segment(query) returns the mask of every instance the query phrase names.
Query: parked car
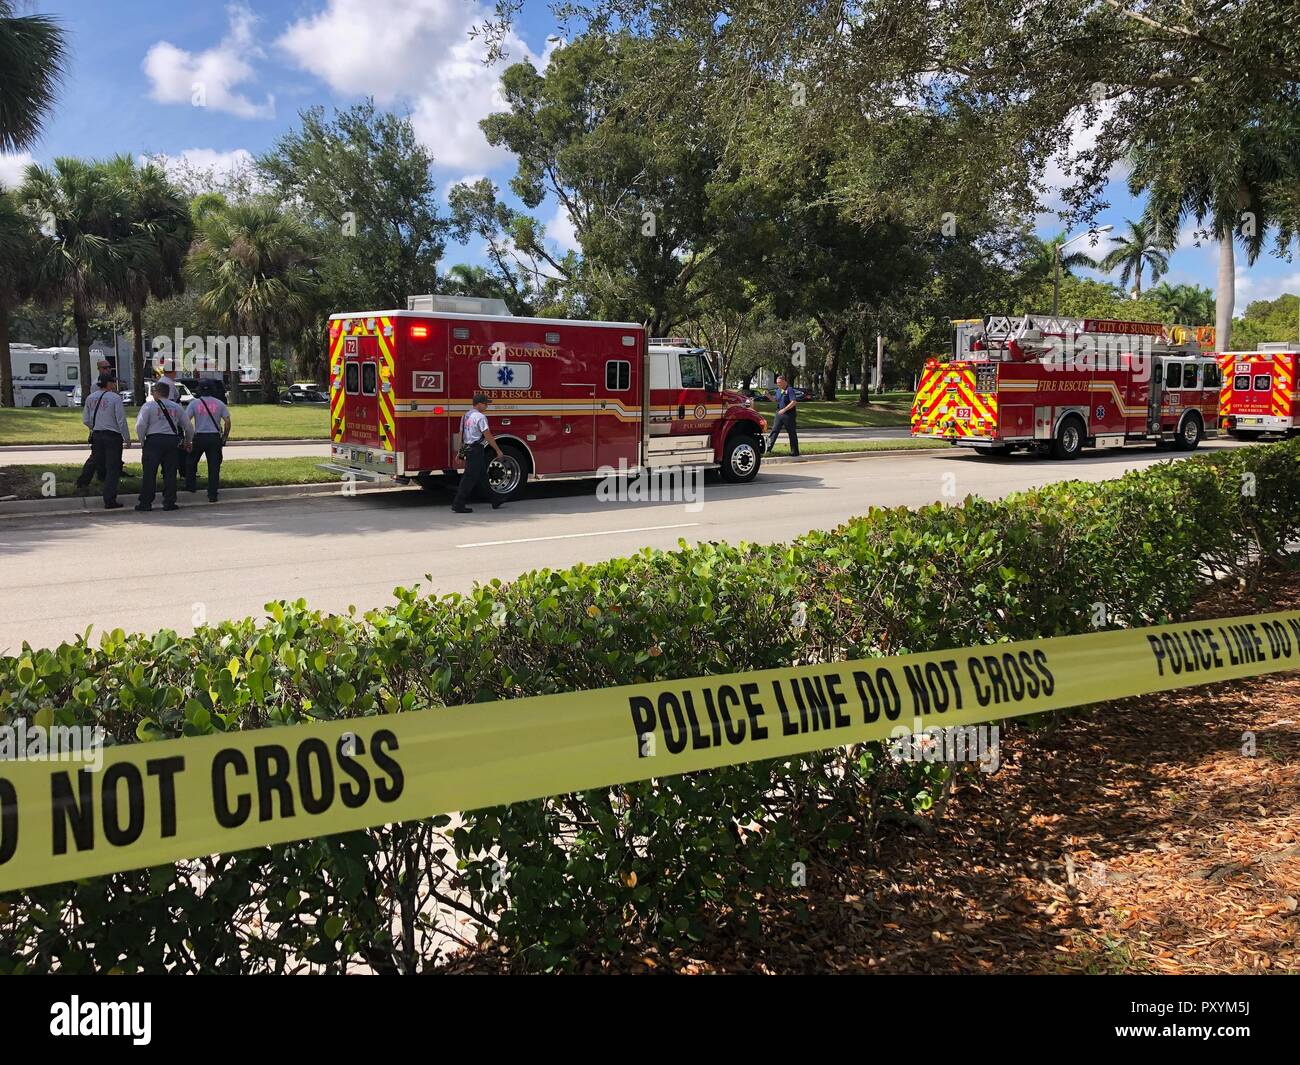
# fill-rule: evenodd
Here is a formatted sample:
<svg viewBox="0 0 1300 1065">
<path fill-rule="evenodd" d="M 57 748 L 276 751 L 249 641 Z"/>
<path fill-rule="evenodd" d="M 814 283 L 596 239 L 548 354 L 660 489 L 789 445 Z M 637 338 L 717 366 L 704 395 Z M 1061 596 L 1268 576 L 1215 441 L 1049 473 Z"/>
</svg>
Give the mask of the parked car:
<svg viewBox="0 0 1300 1065">
<path fill-rule="evenodd" d="M 292 386 L 281 395 L 279 401 L 281 405 L 329 405 L 329 393 L 318 388 L 305 388 L 297 386 Z"/>
<path fill-rule="evenodd" d="M 196 398 L 194 392 L 187 385 L 184 380 L 178 378 L 175 383 L 178 390 L 177 402 L 185 407 Z M 144 392 L 146 399 L 149 397 L 154 381 L 153 379 L 147 379 L 144 383 Z"/>
</svg>

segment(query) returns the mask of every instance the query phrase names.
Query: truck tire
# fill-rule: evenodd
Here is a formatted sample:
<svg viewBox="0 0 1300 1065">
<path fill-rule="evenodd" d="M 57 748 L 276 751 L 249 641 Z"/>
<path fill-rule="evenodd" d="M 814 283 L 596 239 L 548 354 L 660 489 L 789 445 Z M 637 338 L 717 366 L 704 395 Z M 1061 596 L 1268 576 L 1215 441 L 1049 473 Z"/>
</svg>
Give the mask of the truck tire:
<svg viewBox="0 0 1300 1065">
<path fill-rule="evenodd" d="M 526 486 L 530 466 L 527 454 L 521 447 L 510 442 L 501 443 L 502 458 L 491 457 L 488 466 L 487 487 L 485 491 L 486 501 L 496 503 L 507 502 L 518 498 L 523 492 Z"/>
<path fill-rule="evenodd" d="M 1201 417 L 1195 413 L 1191 413 L 1184 418 L 1183 422 L 1180 426 L 1174 442 L 1175 449 L 1182 451 L 1191 451 L 1196 449 L 1202 440 L 1204 433 Z"/>
<path fill-rule="evenodd" d="M 1076 415 L 1068 415 L 1061 422 L 1057 429 L 1051 448 L 1052 457 L 1059 460 L 1074 460 L 1082 451 L 1086 441 L 1086 429 L 1081 419 Z"/>
<path fill-rule="evenodd" d="M 31 404 L 32 407 L 47 408 L 51 408 L 55 406 L 55 401 L 49 394 L 41 393 L 34 397 Z"/>
<path fill-rule="evenodd" d="M 753 481 L 757 474 L 761 464 L 761 445 L 756 437 L 750 433 L 733 432 L 729 437 L 724 448 L 721 472 L 723 479 L 732 483 L 747 483 Z"/>
</svg>

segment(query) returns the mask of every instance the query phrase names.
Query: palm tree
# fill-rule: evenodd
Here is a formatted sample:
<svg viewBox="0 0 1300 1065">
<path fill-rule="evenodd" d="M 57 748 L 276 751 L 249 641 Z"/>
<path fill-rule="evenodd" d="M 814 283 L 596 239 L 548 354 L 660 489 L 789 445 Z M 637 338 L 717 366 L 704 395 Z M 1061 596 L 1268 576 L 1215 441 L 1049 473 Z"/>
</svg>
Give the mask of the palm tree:
<svg viewBox="0 0 1300 1065">
<path fill-rule="evenodd" d="M 312 234 L 300 221 L 266 202 L 252 202 L 206 211 L 199 224 L 199 235 L 189 258 L 189 275 L 201 291 L 199 305 L 232 334 L 250 335 L 258 340 L 264 401 L 273 403 L 275 395 L 269 348 L 270 338 L 291 336 L 309 320 L 320 287 L 316 273 L 317 252 Z"/>
<path fill-rule="evenodd" d="M 1029 236 L 1027 240 L 1029 256 L 1023 269 L 1023 276 L 1037 281 L 1050 280 L 1054 274 L 1056 250 L 1066 243 L 1068 235 L 1063 232 L 1046 241 L 1036 236 Z M 1098 264 L 1088 250 L 1081 250 L 1060 254 L 1060 265 L 1063 272 L 1068 273 L 1073 269 L 1079 267 L 1094 267 Z"/>
<path fill-rule="evenodd" d="M 42 231 L 48 239 L 40 241 L 34 267 L 34 290 L 48 301 L 67 299 L 71 302 L 79 352 L 80 378 L 84 396 L 90 389 L 90 318 L 96 302 L 114 299 L 123 287 L 124 257 L 120 246 L 129 205 L 121 188 L 112 181 L 104 165 L 63 157 L 55 159 L 52 170 L 35 164 L 29 167 L 19 196 L 24 205 L 43 222 Z"/>
<path fill-rule="evenodd" d="M 1211 290 L 1188 284 L 1171 285 L 1162 282 L 1148 290 L 1147 297 L 1157 305 L 1170 323 L 1188 325 L 1205 325 L 1214 318 L 1214 299 Z"/>
<path fill-rule="evenodd" d="M 10 407 L 14 404 L 10 341 L 10 313 L 30 294 L 32 278 L 32 264 L 36 251 L 38 235 L 32 220 L 20 208 L 14 195 L 0 190 L 0 406 Z"/>
<path fill-rule="evenodd" d="M 57 89 L 67 62 L 67 46 L 64 32 L 55 19 L 39 15 L 16 17 L 12 0 L 0 0 L 0 151 L 16 152 L 31 146 L 39 135 L 42 124 L 52 107 Z"/>
<path fill-rule="evenodd" d="M 1132 153 L 1129 186 L 1134 196 L 1149 190 L 1146 218 L 1155 233 L 1172 236 L 1189 217 L 1205 228 L 1219 244 L 1219 263 L 1216 292 L 1216 347 L 1229 351 L 1235 296 L 1235 242 L 1240 239 L 1251 264 L 1260 256 L 1267 231 L 1279 220 L 1274 207 L 1286 203 L 1286 191 L 1300 181 L 1300 145 L 1290 138 L 1277 137 L 1255 125 L 1246 125 L 1206 153 L 1201 145 L 1192 146 L 1176 138 L 1165 144 L 1145 143 Z"/>
<path fill-rule="evenodd" d="M 1144 220 L 1138 221 L 1126 220 L 1129 230 L 1128 235 L 1114 238 L 1114 245 L 1109 253 L 1101 260 L 1100 268 L 1109 274 L 1119 268 L 1121 285 L 1128 289 L 1130 278 L 1133 282 L 1132 291 L 1136 299 L 1141 295 L 1142 272 L 1145 266 L 1150 268 L 1152 282 L 1157 281 L 1168 269 L 1168 255 L 1173 249 L 1171 241 L 1157 239 L 1153 226 Z"/>
<path fill-rule="evenodd" d="M 144 362 L 143 313 L 149 298 L 166 299 L 183 293 L 185 284 L 184 267 L 194 232 L 188 205 L 183 194 L 170 183 L 161 169 L 151 162 L 139 168 L 130 156 L 117 156 L 106 165 L 109 175 L 125 195 L 128 205 L 127 227 L 120 244 L 123 266 L 120 289 L 115 295 L 130 314 L 133 333 L 133 379 L 136 404 L 143 403 Z"/>
</svg>

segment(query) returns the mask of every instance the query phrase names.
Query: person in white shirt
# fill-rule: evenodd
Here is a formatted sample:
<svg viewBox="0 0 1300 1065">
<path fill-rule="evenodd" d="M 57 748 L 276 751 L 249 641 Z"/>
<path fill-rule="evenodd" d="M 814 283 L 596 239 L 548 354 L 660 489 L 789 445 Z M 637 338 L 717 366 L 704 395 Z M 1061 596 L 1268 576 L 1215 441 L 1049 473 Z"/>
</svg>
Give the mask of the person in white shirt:
<svg viewBox="0 0 1300 1065">
<path fill-rule="evenodd" d="M 215 396 L 215 389 L 211 381 L 204 381 L 199 384 L 200 395 L 192 401 L 186 411 L 186 416 L 193 426 L 192 447 L 185 462 L 186 490 L 192 493 L 197 490 L 197 471 L 200 458 L 207 456 L 207 494 L 209 503 L 216 503 L 218 499 L 223 448 L 231 430 L 231 417 L 227 405 Z"/>
<path fill-rule="evenodd" d="M 91 393 L 83 407 L 83 422 L 90 431 L 92 454 L 77 482 L 77 487 L 84 490 L 89 488 L 92 475 L 97 475 L 104 485 L 103 494 L 104 505 L 107 510 L 119 509 L 122 505 L 116 498 L 122 466 L 122 448 L 130 443 L 130 435 L 123 402 L 118 392 L 117 378 L 110 372 L 100 374 L 97 389 Z"/>
<path fill-rule="evenodd" d="M 157 470 L 161 464 L 163 473 L 163 509 L 170 512 L 180 508 L 176 502 L 177 474 L 182 451 L 188 451 L 193 437 L 193 425 L 179 405 L 166 397 L 167 385 L 160 381 L 151 386 L 152 399 L 141 406 L 136 423 L 136 432 L 142 447 L 142 485 L 136 511 L 151 511 L 156 491 Z"/>
<path fill-rule="evenodd" d="M 480 392 L 473 397 L 473 406 L 462 419 L 461 432 L 462 446 L 466 449 L 465 468 L 451 509 L 457 513 L 471 513 L 472 509 L 465 504 L 478 487 L 486 482 L 488 463 L 486 453 L 487 447 L 491 446 L 498 458 L 502 457 L 502 452 L 488 426 L 488 421 L 485 412 L 490 399 Z M 498 501 L 494 501 L 491 508 L 496 509 L 502 504 Z"/>
<path fill-rule="evenodd" d="M 159 378 L 158 383 L 166 386 L 168 390 L 164 397 L 175 402 L 179 402 L 180 398 L 180 387 L 179 383 L 176 379 L 176 367 L 172 365 L 162 371 L 162 376 Z"/>
</svg>

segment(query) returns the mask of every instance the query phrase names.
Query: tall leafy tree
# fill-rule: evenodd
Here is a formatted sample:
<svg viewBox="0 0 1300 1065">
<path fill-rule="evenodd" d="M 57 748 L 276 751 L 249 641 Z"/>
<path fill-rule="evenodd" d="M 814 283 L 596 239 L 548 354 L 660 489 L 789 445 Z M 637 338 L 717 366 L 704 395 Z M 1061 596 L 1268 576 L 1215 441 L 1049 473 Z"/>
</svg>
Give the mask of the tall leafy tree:
<svg viewBox="0 0 1300 1065">
<path fill-rule="evenodd" d="M 199 305 L 230 334 L 257 337 L 264 401 L 273 403 L 276 393 L 269 350 L 272 338 L 291 338 L 300 332 L 315 312 L 321 286 L 316 268 L 320 260 L 318 245 L 311 231 L 296 217 L 267 202 L 254 202 L 210 210 L 202 217 L 188 266 L 189 275 L 200 291 Z"/>
<path fill-rule="evenodd" d="M 37 140 L 43 123 L 53 106 L 61 78 L 68 60 L 66 34 L 55 19 L 42 15 L 17 15 L 15 4 L 9 0 L 0 0 L 0 150 L 13 152 L 28 148 Z"/>
<path fill-rule="evenodd" d="M 1151 225 L 1144 220 L 1127 220 L 1128 233 L 1114 238 L 1113 246 L 1100 262 L 1101 269 L 1108 273 L 1119 271 L 1121 285 L 1128 289 L 1131 280 L 1133 293 L 1140 298 L 1143 268 L 1149 269 L 1152 282 L 1157 281 L 1168 269 L 1168 256 L 1173 247 L 1167 235 L 1162 239 L 1158 239 Z"/>
<path fill-rule="evenodd" d="M 13 194 L 0 190 L 0 406 L 13 407 L 14 403 L 10 342 L 11 314 L 30 294 L 33 277 L 32 265 L 36 255 L 39 235 L 29 215 L 22 210 Z"/>
<path fill-rule="evenodd" d="M 409 118 L 378 110 L 369 99 L 328 118 L 321 107 L 301 112 L 301 127 L 283 136 L 258 162 L 258 173 L 280 201 L 297 207 L 329 253 L 321 263 L 322 283 L 329 298 L 351 308 L 403 308 L 409 295 L 436 292 L 438 264 L 444 250 L 448 221 L 439 214 L 436 186 L 430 173 L 434 158 L 417 139 Z"/>
<path fill-rule="evenodd" d="M 625 33 L 590 33 L 554 52 L 544 73 L 525 61 L 506 69 L 501 88 L 509 110 L 488 116 L 481 124 L 489 142 L 511 150 L 518 163 L 510 187 L 530 212 L 549 202 L 567 219 L 582 255 L 557 252 L 537 218 L 501 205 L 490 188 L 470 188 L 456 202 L 458 235 L 475 232 L 516 254 L 536 270 L 535 283 L 557 278 L 577 294 L 579 310 L 591 316 L 645 321 L 657 336 L 692 315 L 709 290 L 700 280 L 712 264 L 725 228 L 711 209 L 709 183 L 716 169 L 715 132 L 700 114 L 691 136 L 660 137 L 652 123 L 634 120 L 622 90 L 633 69 L 646 71 L 673 42 L 643 42 Z"/>
<path fill-rule="evenodd" d="M 123 286 L 125 260 L 121 243 L 129 207 L 125 191 L 112 180 L 105 165 L 60 156 L 50 169 L 39 165 L 29 166 L 19 196 L 40 223 L 44 239 L 39 242 L 34 267 L 33 289 L 42 298 L 51 302 L 65 300 L 71 303 L 76 334 L 83 396 L 91 388 L 90 351 L 90 321 L 97 302 L 114 300 Z"/>
<path fill-rule="evenodd" d="M 193 236 L 193 225 L 188 204 L 181 191 L 172 185 L 160 167 L 152 162 L 139 167 L 130 156 L 118 156 L 106 164 L 110 178 L 124 193 L 128 212 L 119 236 L 122 268 L 116 297 L 130 315 L 133 338 L 133 379 L 136 404 L 144 402 L 143 388 L 145 375 L 143 317 L 149 298 L 166 299 L 182 294 L 185 286 L 184 267 Z"/>
</svg>

